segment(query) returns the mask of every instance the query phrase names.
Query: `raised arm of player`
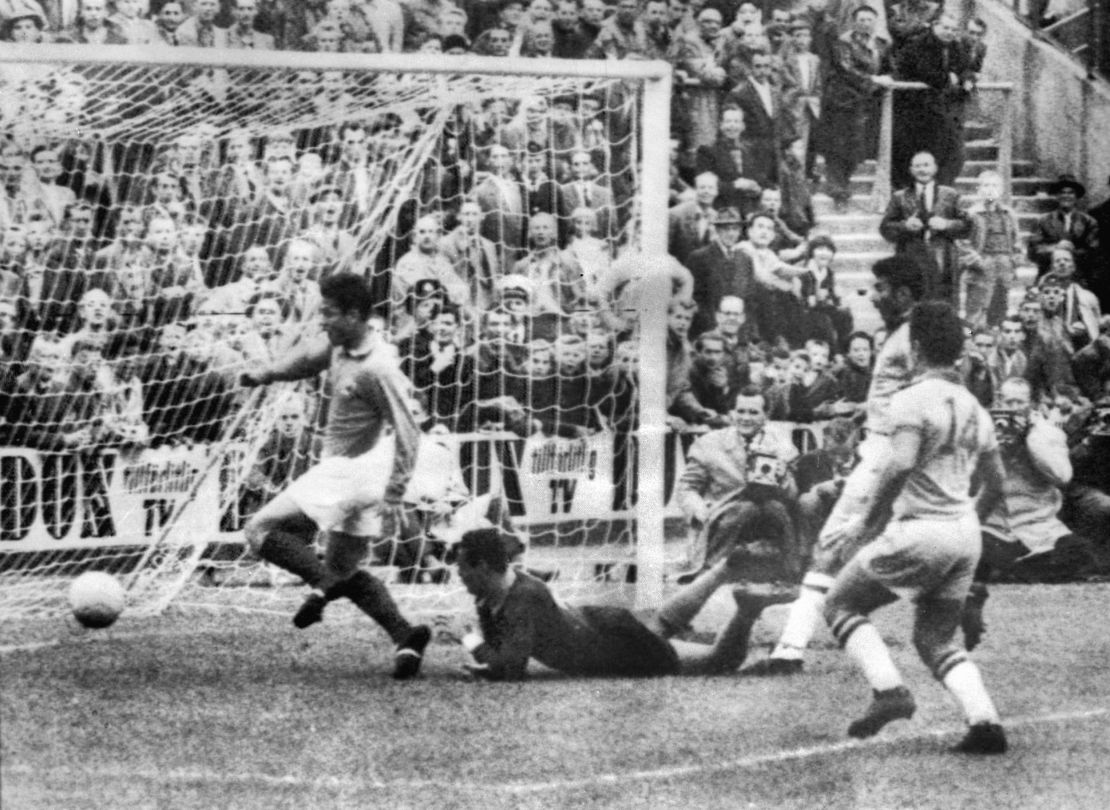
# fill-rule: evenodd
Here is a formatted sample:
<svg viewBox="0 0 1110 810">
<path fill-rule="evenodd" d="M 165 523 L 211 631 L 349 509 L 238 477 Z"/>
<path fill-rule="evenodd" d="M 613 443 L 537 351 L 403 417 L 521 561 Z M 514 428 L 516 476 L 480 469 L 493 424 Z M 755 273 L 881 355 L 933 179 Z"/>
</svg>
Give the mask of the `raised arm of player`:
<svg viewBox="0 0 1110 810">
<path fill-rule="evenodd" d="M 329 367 L 332 348 L 326 336 L 321 336 L 315 339 L 306 341 L 296 347 L 292 353 L 284 359 L 268 367 L 242 373 L 240 377 L 240 384 L 249 387 L 268 384 L 273 382 L 298 380 L 315 376 Z"/>
</svg>

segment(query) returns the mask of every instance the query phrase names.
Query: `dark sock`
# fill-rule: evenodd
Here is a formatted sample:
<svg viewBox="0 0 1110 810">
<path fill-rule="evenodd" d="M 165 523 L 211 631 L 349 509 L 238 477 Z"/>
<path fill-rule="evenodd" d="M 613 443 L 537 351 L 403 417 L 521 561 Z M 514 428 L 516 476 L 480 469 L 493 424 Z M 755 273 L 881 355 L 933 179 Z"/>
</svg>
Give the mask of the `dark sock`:
<svg viewBox="0 0 1110 810">
<path fill-rule="evenodd" d="M 264 559 L 300 577 L 311 587 L 317 587 L 324 574 L 324 569 L 311 542 L 307 542 L 304 537 L 292 532 L 273 530 L 268 533 L 259 550 L 259 555 Z"/>
<path fill-rule="evenodd" d="M 329 598 L 333 591 L 341 591 L 341 595 L 347 596 L 357 607 L 383 627 L 395 643 L 400 643 L 407 635 L 412 627 L 400 612 L 392 596 L 383 582 L 365 571 L 360 571 L 328 592 Z"/>
</svg>

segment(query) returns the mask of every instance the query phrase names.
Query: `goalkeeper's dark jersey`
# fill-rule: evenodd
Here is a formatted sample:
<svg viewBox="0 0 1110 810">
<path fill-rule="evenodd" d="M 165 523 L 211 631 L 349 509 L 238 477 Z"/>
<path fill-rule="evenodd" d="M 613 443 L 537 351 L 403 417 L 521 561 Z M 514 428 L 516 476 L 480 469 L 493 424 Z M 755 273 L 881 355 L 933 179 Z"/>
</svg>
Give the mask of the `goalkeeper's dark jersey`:
<svg viewBox="0 0 1110 810">
<path fill-rule="evenodd" d="M 594 606 L 569 607 L 558 604 L 544 582 L 523 573 L 516 573 L 505 599 L 497 605 L 480 604 L 478 611 L 484 642 L 473 654 L 478 661 L 489 666 L 489 677 L 500 680 L 519 680 L 525 676 L 528 659 L 533 658 L 547 666 L 568 674 L 592 676 L 657 676 L 678 673 L 679 665 L 677 654 L 668 642 L 655 634 L 623 608 Z"/>
</svg>

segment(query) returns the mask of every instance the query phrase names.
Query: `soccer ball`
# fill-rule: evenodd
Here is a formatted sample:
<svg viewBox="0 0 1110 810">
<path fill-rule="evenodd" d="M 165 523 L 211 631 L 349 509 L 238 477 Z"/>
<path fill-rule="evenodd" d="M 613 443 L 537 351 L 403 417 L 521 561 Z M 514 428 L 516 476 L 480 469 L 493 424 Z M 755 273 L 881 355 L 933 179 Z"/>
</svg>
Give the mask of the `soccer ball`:
<svg viewBox="0 0 1110 810">
<path fill-rule="evenodd" d="M 72 583 L 69 590 L 69 601 L 73 615 L 83 626 L 95 629 L 109 627 L 118 617 L 125 607 L 125 591 L 118 579 L 107 573 L 91 571 L 78 576 Z"/>
</svg>

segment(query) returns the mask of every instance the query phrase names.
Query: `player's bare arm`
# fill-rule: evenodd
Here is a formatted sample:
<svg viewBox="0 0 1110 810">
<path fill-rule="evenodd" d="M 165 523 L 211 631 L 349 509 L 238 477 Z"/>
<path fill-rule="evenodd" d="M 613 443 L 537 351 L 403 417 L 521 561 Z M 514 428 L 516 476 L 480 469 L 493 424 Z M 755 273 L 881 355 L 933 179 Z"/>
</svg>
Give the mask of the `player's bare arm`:
<svg viewBox="0 0 1110 810">
<path fill-rule="evenodd" d="M 244 372 L 240 375 L 240 384 L 249 387 L 269 384 L 273 382 L 298 380 L 312 377 L 327 369 L 330 363 L 331 345 L 326 337 L 322 336 L 306 342 L 285 359 L 267 368 Z"/>
</svg>

